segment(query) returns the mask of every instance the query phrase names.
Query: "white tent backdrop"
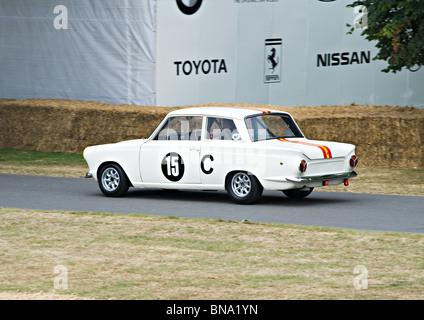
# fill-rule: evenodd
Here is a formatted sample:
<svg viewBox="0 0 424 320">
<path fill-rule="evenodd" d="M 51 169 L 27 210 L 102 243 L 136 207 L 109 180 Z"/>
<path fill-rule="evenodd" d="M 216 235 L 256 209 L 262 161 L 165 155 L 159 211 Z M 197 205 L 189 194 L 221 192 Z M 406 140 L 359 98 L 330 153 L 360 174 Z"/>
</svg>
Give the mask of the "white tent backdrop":
<svg viewBox="0 0 424 320">
<path fill-rule="evenodd" d="M 396 74 L 381 73 L 386 63 L 372 59 L 378 52 L 374 45 L 360 36 L 360 29 L 349 35 L 346 25 L 361 21 L 366 24 L 366 12 L 346 7 L 347 1 L 341 0 L 326 1 L 256 0 L 0 0 L 0 98 L 59 98 L 143 105 L 169 106 L 216 102 L 261 103 L 286 106 L 336 104 L 376 104 L 424 106 L 424 69 L 414 72 L 406 70 Z"/>
<path fill-rule="evenodd" d="M 145 104 L 155 105 L 155 1 L 141 0 L 0 0 L 0 97 L 21 99 L 30 98 L 58 98 L 102 101 L 112 103 Z"/>
</svg>

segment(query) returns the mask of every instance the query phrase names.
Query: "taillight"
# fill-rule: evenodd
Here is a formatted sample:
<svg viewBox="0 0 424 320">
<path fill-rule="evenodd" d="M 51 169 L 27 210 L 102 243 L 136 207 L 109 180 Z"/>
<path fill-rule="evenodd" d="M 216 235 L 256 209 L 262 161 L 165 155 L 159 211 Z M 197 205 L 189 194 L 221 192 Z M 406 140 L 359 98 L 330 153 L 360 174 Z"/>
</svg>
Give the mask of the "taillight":
<svg viewBox="0 0 424 320">
<path fill-rule="evenodd" d="M 351 156 L 351 157 L 349 162 L 351 167 L 354 168 L 358 165 L 358 157 L 355 155 Z"/>
<path fill-rule="evenodd" d="M 305 160 L 303 160 L 300 162 L 299 169 L 301 172 L 305 172 L 307 168 L 307 164 Z"/>
</svg>

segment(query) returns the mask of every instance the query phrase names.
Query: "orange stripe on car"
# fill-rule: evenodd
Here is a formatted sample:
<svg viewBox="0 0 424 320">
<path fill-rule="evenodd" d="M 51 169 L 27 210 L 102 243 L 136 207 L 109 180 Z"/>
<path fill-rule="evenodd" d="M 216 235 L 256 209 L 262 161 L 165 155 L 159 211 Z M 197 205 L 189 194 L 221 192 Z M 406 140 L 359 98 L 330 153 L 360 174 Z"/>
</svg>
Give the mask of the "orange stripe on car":
<svg viewBox="0 0 424 320">
<path fill-rule="evenodd" d="M 306 142 L 298 141 L 291 141 L 284 138 L 281 138 L 277 139 L 277 140 L 285 142 L 296 143 L 304 145 L 313 146 L 320 148 L 323 153 L 324 159 L 327 159 L 332 158 L 332 154 L 330 149 L 328 147 L 316 144 Z"/>
</svg>

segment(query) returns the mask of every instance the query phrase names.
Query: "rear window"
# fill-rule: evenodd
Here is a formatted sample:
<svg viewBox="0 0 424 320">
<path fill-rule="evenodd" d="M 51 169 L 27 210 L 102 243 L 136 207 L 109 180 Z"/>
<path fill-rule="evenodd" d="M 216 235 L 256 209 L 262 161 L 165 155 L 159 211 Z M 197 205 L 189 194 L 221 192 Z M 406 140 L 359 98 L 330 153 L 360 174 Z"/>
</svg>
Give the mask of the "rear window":
<svg viewBox="0 0 424 320">
<path fill-rule="evenodd" d="M 295 123 L 293 119 L 288 115 L 282 114 L 268 114 L 264 115 L 260 115 L 247 117 L 245 121 L 250 137 L 252 141 L 259 141 L 272 139 L 285 138 L 299 138 L 303 137 L 302 133 Z"/>
</svg>

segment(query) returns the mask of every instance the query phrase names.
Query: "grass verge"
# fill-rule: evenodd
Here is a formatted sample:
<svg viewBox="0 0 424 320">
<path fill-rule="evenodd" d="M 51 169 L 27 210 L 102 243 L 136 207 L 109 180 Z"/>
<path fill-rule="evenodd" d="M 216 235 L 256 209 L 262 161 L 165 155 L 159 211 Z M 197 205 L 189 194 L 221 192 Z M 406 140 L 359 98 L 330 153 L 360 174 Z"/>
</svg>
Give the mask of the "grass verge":
<svg viewBox="0 0 424 320">
<path fill-rule="evenodd" d="M 98 214 L 8 209 L 0 207 L 0 297 L 16 298 L 113 299 L 358 299 L 422 299 L 424 295 L 424 234 L 378 233 L 276 224 L 134 215 Z M 64 271 L 67 277 L 67 289 L 63 289 Z M 55 273 L 56 266 L 62 266 L 59 272 Z"/>
<path fill-rule="evenodd" d="M 19 150 L 7 148 L 0 148 L 0 173 L 24 174 L 37 175 L 44 175 L 66 177 L 83 177 L 88 170 L 86 163 L 81 154 L 64 153 L 56 152 L 48 152 L 28 150 Z"/>
</svg>

